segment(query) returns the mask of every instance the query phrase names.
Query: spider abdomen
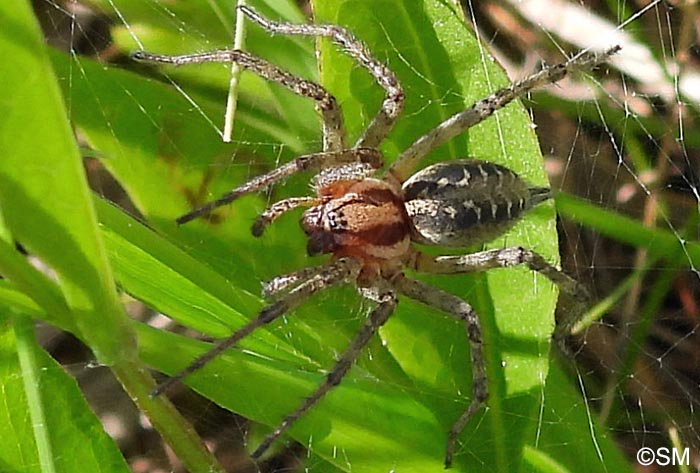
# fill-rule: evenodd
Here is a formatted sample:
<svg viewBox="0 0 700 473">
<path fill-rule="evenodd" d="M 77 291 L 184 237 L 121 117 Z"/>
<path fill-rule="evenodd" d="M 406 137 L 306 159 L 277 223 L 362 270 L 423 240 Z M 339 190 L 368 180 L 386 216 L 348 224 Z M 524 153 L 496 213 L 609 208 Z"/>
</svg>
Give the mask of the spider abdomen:
<svg viewBox="0 0 700 473">
<path fill-rule="evenodd" d="M 494 163 L 476 160 L 459 160 L 430 166 L 413 175 L 403 184 L 403 190 L 406 210 L 413 226 L 412 239 L 419 243 L 449 247 L 463 247 L 482 242 L 487 242 L 508 230 L 531 208 L 550 197 L 548 189 L 531 187 L 512 170 Z"/>
</svg>

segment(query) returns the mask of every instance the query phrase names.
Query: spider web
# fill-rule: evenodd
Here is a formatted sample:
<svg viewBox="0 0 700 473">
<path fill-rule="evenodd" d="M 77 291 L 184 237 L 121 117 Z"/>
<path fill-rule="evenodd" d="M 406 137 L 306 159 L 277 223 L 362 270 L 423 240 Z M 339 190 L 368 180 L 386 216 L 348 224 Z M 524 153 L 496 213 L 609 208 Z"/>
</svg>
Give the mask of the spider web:
<svg viewBox="0 0 700 473">
<path fill-rule="evenodd" d="M 542 451 L 571 468 L 589 462 L 594 471 L 616 471 L 620 464 L 640 468 L 634 454 L 642 447 L 689 447 L 693 464 L 697 465 L 700 440 L 695 412 L 700 396 L 697 326 L 700 318 L 700 252 L 698 247 L 700 207 L 697 119 L 697 24 L 700 16 L 693 5 L 675 8 L 658 1 L 639 6 L 618 0 L 605 5 L 562 2 L 483 2 L 461 5 L 482 41 L 513 78 L 525 77 L 544 59 L 551 64 L 563 58 L 559 52 L 621 44 L 623 48 L 608 72 L 571 80 L 532 95 L 525 101 L 532 114 L 552 187 L 562 193 L 557 199 L 562 267 L 592 288 L 596 302 L 570 345 L 576 363 L 560 359 L 551 367 L 547 384 L 526 395 L 540 407 L 532 410 L 504 412 L 506 417 L 531 426 L 523 463 L 535 470 Z M 90 6 L 44 0 L 39 4 L 47 37 L 69 52 L 69 61 L 56 60 L 71 114 L 91 116 L 77 128 L 91 148 L 102 132 L 103 143 L 118 143 L 85 152 L 88 168 L 97 191 L 137 216 L 141 213 L 189 252 L 226 278 L 235 288 L 236 308 L 216 315 L 218 325 L 181 317 L 180 323 L 211 336 L 224 336 L 254 312 L 261 282 L 309 264 L 304 239 L 293 218 L 283 220 L 260 241 L 249 236 L 247 222 L 275 197 L 305 194 L 307 183 L 296 176 L 264 198 L 247 198 L 219 214 L 215 236 L 195 228 L 175 229 L 167 223 L 184 208 L 223 193 L 231 182 L 240 182 L 296 155 L 321 148 L 319 129 L 313 105 L 248 74 L 243 76 L 233 144 L 221 144 L 223 85 L 228 83 L 228 67 L 214 65 L 163 71 L 128 64 L 123 52 L 139 48 L 160 52 L 196 52 L 221 48 L 233 41 L 233 6 L 225 2 L 198 2 L 189 8 L 157 0 L 95 2 Z M 274 359 L 275 366 L 297 379 L 300 391 L 309 393 L 370 308 L 346 289 L 312 302 L 257 340 L 243 344 L 242 352 L 255 361 Z M 223 461 L 229 469 L 242 468 L 245 444 L 256 446 L 267 429 L 196 398 L 178 402 L 220 452 L 229 452 Z M 443 396 L 448 405 L 455 397 L 432 392 L 419 383 L 408 388 L 388 349 L 377 341 L 356 367 L 343 400 L 369 407 L 374 398 L 386 400 L 385 383 L 426 398 Z M 246 47 L 302 77 L 318 77 L 312 40 L 271 37 L 249 25 Z M 106 425 L 128 426 L 119 437 L 133 468 L 154 471 L 165 460 L 136 411 L 110 410 L 101 416 Z M 401 119 L 420 121 L 429 107 L 453 108 L 463 100 L 457 88 L 433 98 L 437 78 L 425 75 L 409 56 L 398 53 L 390 66 L 412 72 L 413 93 L 424 102 Z M 265 467 L 303 471 L 353 471 L 355 464 L 339 442 L 334 462 L 303 449 L 315 441 L 311 436 L 305 444 L 278 449 L 276 460 Z M 101 67 L 81 57 L 87 53 L 159 80 L 145 84 L 127 73 L 107 81 L 100 75 Z M 383 46 L 372 50 L 381 60 L 402 49 L 380 23 L 362 39 Z M 350 74 L 354 95 L 366 94 L 368 103 L 379 102 L 382 92 L 355 67 Z M 128 114 L 138 113 L 140 125 L 129 124 L 100 93 L 106 87 L 118 87 Z M 304 15 L 292 5 L 280 2 L 265 7 L 270 17 L 305 22 Z M 461 341 L 446 344 L 448 369 L 459 367 L 468 356 Z M 360 104 L 343 103 L 345 114 L 361 118 L 347 123 L 353 137 L 368 118 Z M 118 144 L 129 126 L 152 127 L 157 133 L 144 133 L 139 146 Z M 109 176 L 110 160 L 122 162 L 134 180 L 116 182 Z M 458 451 L 490 471 L 479 455 L 484 444 L 462 444 Z M 264 398 L 248 401 L 273 426 L 278 418 Z M 170 326 L 170 322 L 134 303 L 134 314 L 152 324 Z M 448 376 L 430 362 L 445 361 L 438 352 L 419 354 L 435 373 L 425 377 Z M 144 154 L 157 149 L 161 159 L 154 163 L 133 155 L 141 147 Z M 299 400 L 290 394 L 274 411 L 289 412 Z M 493 449 L 509 441 L 507 432 L 492 432 Z M 271 400 L 286 397 L 273 386 L 279 380 L 270 374 Z M 417 442 L 422 432 L 409 419 L 397 427 L 414 429 Z M 468 383 L 455 383 L 455 389 L 468 397 Z M 77 365 L 81 377 L 99 371 Z M 401 148 L 391 143 L 384 152 L 393 156 Z M 396 398 L 396 410 L 415 408 Z M 134 446 L 148 436 L 145 453 Z M 112 398 L 100 393 L 94 396 L 108 404 Z M 445 341 L 456 327 L 446 326 Z M 93 97 L 82 104 L 75 97 Z M 511 138 L 504 133 L 500 148 Z M 329 423 L 313 419 L 323 429 Z M 246 397 L 244 386 L 236 394 Z"/>
</svg>

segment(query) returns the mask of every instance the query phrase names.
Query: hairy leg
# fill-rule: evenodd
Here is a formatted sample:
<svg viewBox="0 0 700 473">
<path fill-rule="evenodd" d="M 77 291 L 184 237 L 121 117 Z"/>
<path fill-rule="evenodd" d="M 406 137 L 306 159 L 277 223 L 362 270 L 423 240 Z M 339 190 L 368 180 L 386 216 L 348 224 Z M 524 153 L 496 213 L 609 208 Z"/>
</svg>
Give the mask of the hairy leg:
<svg viewBox="0 0 700 473">
<path fill-rule="evenodd" d="M 591 69 L 605 62 L 621 48 L 617 46 L 599 54 L 588 52 L 582 53 L 563 63 L 548 67 L 516 83 L 495 92 L 487 98 L 480 100 L 467 109 L 452 116 L 418 139 L 395 160 L 388 172 L 402 183 L 414 173 L 421 159 L 437 147 L 491 116 L 496 111 L 533 90 L 557 82 L 574 70 L 586 70 Z"/>
<path fill-rule="evenodd" d="M 572 327 L 590 304 L 591 296 L 585 286 L 548 262 L 536 252 L 520 247 L 511 247 L 484 251 L 476 253 L 456 256 L 442 256 L 434 257 L 417 252 L 410 266 L 418 271 L 439 274 L 449 274 L 484 271 L 491 269 L 525 265 L 532 270 L 542 274 L 559 287 L 562 297 L 564 318 L 558 321 L 554 335 L 555 340 L 564 348 L 564 340 L 570 333 Z"/>
<path fill-rule="evenodd" d="M 359 272 L 362 263 L 357 260 L 348 258 L 343 258 L 321 268 L 308 279 L 303 282 L 279 299 L 263 309 L 256 318 L 237 330 L 229 337 L 216 343 L 213 348 L 195 360 L 181 372 L 162 383 L 151 393 L 152 397 L 160 395 L 189 375 L 200 369 L 213 359 L 234 345 L 257 329 L 277 319 L 290 310 L 298 306 L 314 294 L 331 286 L 354 279 Z"/>
<path fill-rule="evenodd" d="M 241 50 L 219 50 L 211 52 L 169 56 L 142 51 L 137 51 L 132 54 L 132 58 L 141 62 L 167 64 L 177 66 L 212 62 L 221 63 L 234 63 L 272 82 L 276 82 L 301 96 L 310 98 L 316 102 L 316 106 L 322 116 L 323 124 L 324 150 L 333 151 L 339 151 L 346 148 L 345 140 L 346 134 L 343 123 L 342 111 L 334 96 L 319 84 L 296 76 L 287 71 L 283 70 L 263 59 Z"/>
<path fill-rule="evenodd" d="M 253 21 L 272 33 L 288 35 L 299 35 L 330 38 L 342 48 L 344 52 L 354 59 L 369 72 L 386 92 L 385 98 L 379 111 L 358 141 L 354 147 L 377 147 L 384 139 L 393 127 L 404 106 L 404 92 L 396 76 L 386 65 L 374 58 L 367 46 L 342 27 L 335 25 L 292 24 L 275 22 L 263 17 L 247 6 L 241 6 L 242 11 Z"/>
<path fill-rule="evenodd" d="M 488 397 L 488 382 L 483 351 L 483 345 L 480 322 L 477 314 L 469 304 L 458 297 L 454 295 L 419 281 L 404 277 L 396 279 L 395 286 L 399 292 L 413 299 L 443 311 L 464 322 L 468 339 L 470 344 L 472 380 L 472 398 L 468 407 L 454 424 L 448 433 L 445 461 L 446 468 L 451 465 L 457 439 L 459 435 L 472 417 L 480 410 Z"/>
<path fill-rule="evenodd" d="M 207 215 L 216 208 L 227 204 L 244 195 L 265 189 L 298 172 L 309 170 L 318 170 L 355 162 L 366 163 L 373 167 L 381 166 L 381 156 L 377 150 L 366 148 L 359 148 L 335 152 L 327 152 L 317 153 L 301 156 L 265 174 L 253 178 L 217 199 L 206 204 L 180 217 L 176 220 L 178 224 L 183 224 L 202 216 Z"/>
<path fill-rule="evenodd" d="M 378 304 L 366 320 L 356 337 L 342 354 L 324 381 L 311 395 L 306 398 L 300 407 L 286 417 L 274 431 L 268 435 L 252 455 L 253 459 L 259 459 L 269 447 L 302 416 L 331 390 L 340 383 L 358 358 L 362 350 L 381 326 L 386 322 L 393 313 L 398 303 L 396 295 L 389 289 L 380 288 L 377 298 Z"/>
</svg>

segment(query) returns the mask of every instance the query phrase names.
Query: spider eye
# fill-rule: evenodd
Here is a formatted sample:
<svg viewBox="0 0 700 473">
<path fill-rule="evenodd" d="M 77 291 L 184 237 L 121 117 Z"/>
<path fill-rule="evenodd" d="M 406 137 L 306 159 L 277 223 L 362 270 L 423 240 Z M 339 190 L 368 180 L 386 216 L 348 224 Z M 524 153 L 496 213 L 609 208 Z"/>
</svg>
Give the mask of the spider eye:
<svg viewBox="0 0 700 473">
<path fill-rule="evenodd" d="M 307 246 L 307 252 L 309 256 L 314 256 L 322 254 L 332 253 L 337 247 L 333 234 L 325 231 L 321 231 L 310 234 Z"/>
</svg>

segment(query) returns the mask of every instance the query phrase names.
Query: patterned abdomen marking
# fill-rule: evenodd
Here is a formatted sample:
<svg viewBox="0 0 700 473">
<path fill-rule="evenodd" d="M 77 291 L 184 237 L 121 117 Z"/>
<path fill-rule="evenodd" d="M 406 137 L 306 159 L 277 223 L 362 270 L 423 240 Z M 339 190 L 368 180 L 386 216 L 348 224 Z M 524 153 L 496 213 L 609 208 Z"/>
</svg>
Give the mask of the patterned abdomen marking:
<svg viewBox="0 0 700 473">
<path fill-rule="evenodd" d="M 480 242 L 487 242 L 505 232 L 517 222 L 527 210 L 550 197 L 549 188 L 532 188 L 510 169 L 493 163 L 475 160 L 458 160 L 432 165 L 418 172 L 404 183 L 403 188 L 406 209 L 413 226 L 413 240 L 419 243 L 449 247 L 463 247 Z"/>
</svg>

